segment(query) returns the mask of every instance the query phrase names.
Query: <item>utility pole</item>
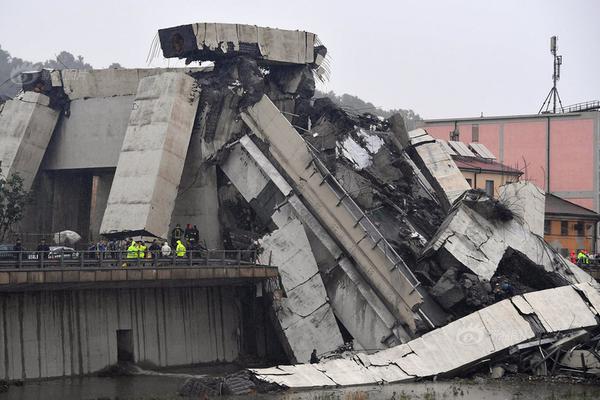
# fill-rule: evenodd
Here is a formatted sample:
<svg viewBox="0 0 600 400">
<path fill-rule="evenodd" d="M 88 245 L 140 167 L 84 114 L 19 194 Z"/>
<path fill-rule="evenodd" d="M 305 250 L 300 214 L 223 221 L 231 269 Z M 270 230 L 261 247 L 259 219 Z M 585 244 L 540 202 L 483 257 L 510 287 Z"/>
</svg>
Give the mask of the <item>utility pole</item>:
<svg viewBox="0 0 600 400">
<path fill-rule="evenodd" d="M 557 88 L 557 83 L 560 78 L 560 68 L 562 64 L 562 56 L 557 54 L 557 40 L 558 40 L 557 36 L 552 36 L 550 43 L 550 50 L 553 57 L 553 86 L 550 90 L 537 114 L 548 113 L 557 113 L 557 100 L 560 108 L 560 112 L 564 112 L 561 99 Z M 550 107 L 552 104 L 552 111 L 550 111 Z"/>
</svg>

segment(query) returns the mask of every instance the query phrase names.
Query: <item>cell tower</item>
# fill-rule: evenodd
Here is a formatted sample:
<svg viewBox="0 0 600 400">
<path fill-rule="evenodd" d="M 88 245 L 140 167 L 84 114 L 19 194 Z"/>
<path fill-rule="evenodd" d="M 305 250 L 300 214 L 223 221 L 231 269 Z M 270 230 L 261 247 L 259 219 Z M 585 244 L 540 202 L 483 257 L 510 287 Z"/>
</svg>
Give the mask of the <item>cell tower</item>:
<svg viewBox="0 0 600 400">
<path fill-rule="evenodd" d="M 562 104 L 557 88 L 557 83 L 560 78 L 560 70 L 562 63 L 562 56 L 557 54 L 557 40 L 558 40 L 557 36 L 552 36 L 550 43 L 550 50 L 553 56 L 553 86 L 548 94 L 545 99 L 538 113 L 538 114 L 545 113 L 557 113 L 557 100 L 560 108 L 560 112 L 564 112 Z M 549 109 L 552 104 L 552 110 Z"/>
</svg>

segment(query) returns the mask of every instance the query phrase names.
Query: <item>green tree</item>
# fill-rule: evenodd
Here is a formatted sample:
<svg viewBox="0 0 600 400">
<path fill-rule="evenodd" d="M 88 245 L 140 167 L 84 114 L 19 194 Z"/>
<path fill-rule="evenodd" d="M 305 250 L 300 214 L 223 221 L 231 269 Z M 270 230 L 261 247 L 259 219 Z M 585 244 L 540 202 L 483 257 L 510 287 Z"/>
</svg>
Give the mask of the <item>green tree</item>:
<svg viewBox="0 0 600 400">
<path fill-rule="evenodd" d="M 20 221 L 24 215 L 24 210 L 30 199 L 30 193 L 24 189 L 23 180 L 18 174 L 13 174 L 8 178 L 3 175 L 0 167 L 0 242 L 4 241 L 14 225 Z"/>
</svg>

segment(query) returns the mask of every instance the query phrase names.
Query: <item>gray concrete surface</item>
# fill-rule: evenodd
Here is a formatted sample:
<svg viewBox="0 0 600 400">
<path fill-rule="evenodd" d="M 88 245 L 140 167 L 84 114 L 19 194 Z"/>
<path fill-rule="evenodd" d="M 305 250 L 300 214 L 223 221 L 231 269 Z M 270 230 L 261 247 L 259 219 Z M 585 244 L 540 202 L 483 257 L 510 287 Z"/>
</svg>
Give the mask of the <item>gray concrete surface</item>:
<svg viewBox="0 0 600 400">
<path fill-rule="evenodd" d="M 49 98 L 42 94 L 31 92 L 25 92 L 5 104 L 0 115 L 0 166 L 4 175 L 9 176 L 17 172 L 23 179 L 25 189 L 30 190 L 59 117 L 60 112 L 49 107 Z"/>
<path fill-rule="evenodd" d="M 67 291 L 27 292 L 0 296 L 2 319 L 0 326 L 0 341 L 6 345 L 0 347 L 0 377 L 8 379 L 42 378 L 93 373 L 117 362 L 117 329 L 132 329 L 134 358 L 138 362 L 156 366 L 168 366 L 217 361 L 233 361 L 239 354 L 239 339 L 240 319 L 238 301 L 233 290 L 218 288 L 164 288 L 160 289 L 119 289 Z"/>
<path fill-rule="evenodd" d="M 101 234 L 128 231 L 144 231 L 158 237 L 167 237 L 170 222 L 189 144 L 193 124 L 197 108 L 198 98 L 194 79 L 184 73 L 169 72 L 144 78 L 140 82 L 118 163 L 101 227 Z"/>
<path fill-rule="evenodd" d="M 582 328 L 597 328 L 600 311 L 600 293 L 586 282 L 575 286 L 567 286 L 529 293 L 504 300 L 475 312 L 402 345 L 370 354 L 359 353 L 342 359 L 326 360 L 318 364 L 294 365 L 252 370 L 261 381 L 272 382 L 292 388 L 312 388 L 326 386 L 343 386 L 401 382 L 441 375 L 459 370 L 480 360 L 489 358 L 513 346 L 538 337 L 539 333 L 534 332 L 525 315 L 535 315 L 543 324 L 544 333 L 551 334 Z"/>
<path fill-rule="evenodd" d="M 193 57 L 195 52 L 204 51 L 204 59 L 211 60 L 229 53 L 238 53 L 244 54 L 248 48 L 256 48 L 258 53 L 252 55 L 265 62 L 295 64 L 309 64 L 315 62 L 316 56 L 314 49 L 316 37 L 313 33 L 295 30 L 295 31 L 241 24 L 215 23 L 196 23 L 158 30 L 163 54 L 166 58 L 173 57 Z"/>
<path fill-rule="evenodd" d="M 281 281 L 287 297 L 274 301 L 274 310 L 285 341 L 284 346 L 291 360 L 298 362 L 308 362 L 312 349 L 317 348 L 319 352 L 331 351 L 344 344 L 342 337 L 327 297 L 327 293 L 303 225 L 287 208 L 262 210 L 270 216 L 278 228 L 260 239 L 259 243 L 263 251 L 259 258 L 260 263 L 272 263 L 280 266 Z M 282 196 L 291 195 L 291 189 L 253 142 L 246 136 L 241 139 L 239 144 L 232 148 L 227 158 L 220 166 L 223 171 L 246 200 L 250 202 L 258 198 L 272 178 L 283 189 Z"/>
<path fill-rule="evenodd" d="M 408 132 L 406 138 L 401 138 L 402 142 L 411 147 L 415 151 L 411 153 L 413 160 L 421 170 L 425 177 L 435 190 L 443 207 L 448 210 L 451 206 L 465 191 L 471 189 L 463 175 L 454 162 L 441 143 L 435 141 L 433 137 L 429 136 L 424 129 L 419 128 L 415 130 Z"/>
<path fill-rule="evenodd" d="M 287 204 L 283 204 L 271 217 L 276 225 L 283 226 L 291 219 L 296 219 L 302 222 L 310 244 L 312 255 L 317 263 L 326 287 L 328 297 L 335 314 L 354 337 L 355 348 L 378 349 L 400 343 L 406 334 L 401 327 L 396 326 L 396 320 L 374 289 L 368 283 L 359 272 L 356 266 L 344 253 L 332 237 L 292 190 L 291 186 L 248 136 L 240 138 L 239 145 L 233 147 L 227 159 L 220 167 L 230 176 L 233 183 L 248 201 L 257 197 L 266 188 L 269 181 L 273 182 L 282 194 L 287 197 Z"/>
<path fill-rule="evenodd" d="M 335 181 L 333 177 L 317 168 L 304 140 L 266 96 L 241 114 L 244 121 L 256 135 L 269 143 L 269 153 L 292 180 L 294 187 L 320 219 L 330 234 L 336 238 L 345 250 L 354 260 L 365 278 L 390 308 L 398 321 L 398 326 L 402 325 L 407 327 L 410 333 L 416 330 L 414 310 L 418 309 L 423 300 L 415 286 L 418 281 L 400 271 L 401 263 L 396 264 L 388 256 L 386 242 L 366 216 L 360 215 L 360 209 L 348 197 L 337 191 L 338 187 L 331 186 L 329 181 Z"/>
<path fill-rule="evenodd" d="M 543 237 L 544 233 L 545 207 L 545 192 L 530 181 L 522 181 L 506 184 L 499 187 L 498 194 L 498 199 L 509 208 L 522 223 L 526 225 L 533 234 Z"/>
</svg>

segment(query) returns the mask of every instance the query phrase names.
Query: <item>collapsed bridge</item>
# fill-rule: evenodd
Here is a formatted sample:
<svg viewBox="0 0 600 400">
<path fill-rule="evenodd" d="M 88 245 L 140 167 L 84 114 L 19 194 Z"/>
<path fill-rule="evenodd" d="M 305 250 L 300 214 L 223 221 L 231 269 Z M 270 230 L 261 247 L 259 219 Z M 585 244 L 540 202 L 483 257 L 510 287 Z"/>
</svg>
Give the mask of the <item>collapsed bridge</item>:
<svg viewBox="0 0 600 400">
<path fill-rule="evenodd" d="M 84 233 L 87 238 L 142 235 L 165 238 L 176 223 L 199 225 L 202 238 L 210 249 L 247 249 L 258 245 L 260 263 L 279 266 L 281 287 L 269 295 L 269 312 L 288 363 L 308 362 L 312 349 L 333 352 L 351 340 L 356 350 L 383 350 L 403 345 L 458 318 L 466 318 L 484 307 L 500 304 L 492 286 L 509 281 L 523 294 L 570 285 L 584 285 L 598 291 L 597 283 L 586 273 L 560 256 L 540 238 L 544 196 L 530 182 L 505 185 L 499 201 L 470 188 L 444 147 L 421 128 L 408 133 L 399 114 L 385 121 L 368 114 L 354 115 L 341 110 L 328 99 L 314 99 L 315 79 L 327 79 L 326 49 L 313 33 L 234 24 L 199 23 L 159 30 L 163 56 L 183 58 L 186 62 L 213 61 L 214 66 L 180 69 L 43 70 L 32 77 L 21 95 L 5 104 L 0 115 L 0 161 L 5 174 L 19 173 L 36 194 L 35 210 L 23 221 L 20 231 L 73 229 Z M 70 187 L 74 177 L 82 184 Z"/>
</svg>

